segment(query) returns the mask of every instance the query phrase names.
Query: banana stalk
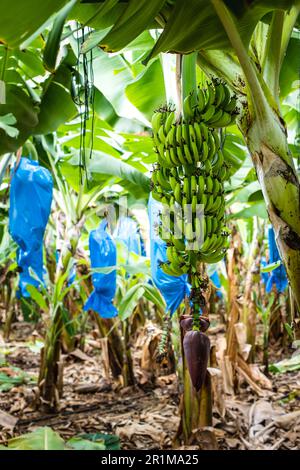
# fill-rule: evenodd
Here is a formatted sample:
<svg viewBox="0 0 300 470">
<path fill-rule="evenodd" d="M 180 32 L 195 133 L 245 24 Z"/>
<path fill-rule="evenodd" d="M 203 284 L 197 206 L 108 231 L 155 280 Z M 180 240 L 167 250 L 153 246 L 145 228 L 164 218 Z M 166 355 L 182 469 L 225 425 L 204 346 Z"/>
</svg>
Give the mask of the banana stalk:
<svg viewBox="0 0 300 470">
<path fill-rule="evenodd" d="M 293 160 L 288 148 L 286 135 L 279 118 L 274 116 L 273 126 L 261 129 L 261 122 L 254 121 L 250 128 L 242 128 L 253 161 L 262 190 L 270 220 L 273 226 L 276 240 L 298 308 L 300 309 L 300 198 L 300 187 Z"/>
<path fill-rule="evenodd" d="M 293 294 L 299 310 L 300 310 L 300 192 L 299 181 L 288 146 L 286 129 L 278 107 L 278 79 L 283 58 L 300 9 L 300 4 L 295 5 L 285 17 L 283 22 L 277 18 L 277 29 L 272 26 L 269 33 L 270 39 L 267 43 L 264 76 L 255 68 L 243 43 L 235 21 L 224 3 L 219 0 L 211 0 L 216 12 L 220 19 L 239 61 L 241 72 L 234 81 L 232 76 L 228 83 L 244 98 L 247 92 L 247 106 L 243 106 L 240 128 L 247 144 L 261 186 L 269 217 L 274 229 L 276 241 L 285 267 Z M 222 79 L 222 66 L 226 72 L 229 66 L 221 64 L 219 51 L 210 51 L 205 58 L 205 69 L 218 74 Z M 278 42 L 277 36 L 281 36 L 281 47 L 277 52 L 279 60 L 274 55 L 273 44 Z M 246 85 L 243 91 L 238 89 L 239 76 Z M 201 64 L 201 54 L 197 61 Z M 270 75 L 270 60 L 272 65 Z"/>
<path fill-rule="evenodd" d="M 53 301 L 51 308 L 51 312 L 50 325 L 45 340 L 45 345 L 41 352 L 41 362 L 38 382 L 39 386 L 40 394 L 42 401 L 42 406 L 45 412 L 56 410 L 59 404 L 59 399 L 62 394 L 62 364 L 60 360 L 61 346 L 61 335 L 63 328 L 63 318 L 59 301 Z M 81 233 L 80 228 L 80 223 L 73 228 L 72 235 L 66 242 L 63 248 L 57 267 L 55 275 L 55 285 L 57 286 L 67 270 L 70 260 L 76 250 Z"/>
</svg>

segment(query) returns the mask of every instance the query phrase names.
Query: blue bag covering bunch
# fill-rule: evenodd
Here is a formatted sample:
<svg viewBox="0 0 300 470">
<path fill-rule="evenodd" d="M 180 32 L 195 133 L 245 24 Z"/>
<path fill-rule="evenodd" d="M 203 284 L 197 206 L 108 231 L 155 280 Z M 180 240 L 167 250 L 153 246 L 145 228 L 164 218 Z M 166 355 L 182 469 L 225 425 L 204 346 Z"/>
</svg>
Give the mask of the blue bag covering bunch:
<svg viewBox="0 0 300 470">
<path fill-rule="evenodd" d="M 223 297 L 222 293 L 219 289 L 221 288 L 221 283 L 218 272 L 216 269 L 213 274 L 210 277 L 210 278 L 214 285 L 218 290 L 216 290 L 216 293 L 217 297 L 221 298 Z"/>
<path fill-rule="evenodd" d="M 84 306 L 84 310 L 93 310 L 99 314 L 102 318 L 111 318 L 117 316 L 118 313 L 116 308 L 112 303 L 115 295 L 116 287 L 116 270 L 114 270 L 108 274 L 102 273 L 92 273 L 92 280 L 94 289 Z M 91 268 L 101 268 L 105 267 L 116 266 L 117 256 L 115 243 L 110 235 L 106 230 L 108 224 L 107 220 L 103 220 L 97 229 L 90 232 L 89 239 L 89 244 L 91 263 Z"/>
<path fill-rule="evenodd" d="M 53 181 L 50 172 L 35 161 L 22 157 L 17 167 L 12 170 L 11 177 L 10 196 L 9 219 L 9 231 L 12 237 L 18 246 L 17 255 L 17 262 L 20 269 L 20 278 L 18 296 L 29 297 L 30 295 L 26 288 L 28 284 L 38 287 L 40 282 L 30 275 L 30 267 L 42 283 L 43 281 L 43 240 L 46 227 L 49 218 L 51 207 L 53 187 Z"/>
<path fill-rule="evenodd" d="M 165 300 L 167 306 L 167 310 L 172 315 L 180 305 L 183 300 L 184 300 L 185 296 L 190 294 L 190 287 L 187 274 L 177 277 L 166 274 L 160 266 L 160 263 L 167 261 L 166 252 L 166 243 L 160 239 L 157 233 L 157 225 L 160 219 L 159 214 L 161 208 L 161 204 L 152 198 L 152 195 L 150 195 L 148 207 L 149 211 L 150 231 L 150 247 L 151 269 L 152 277 L 155 285 L 160 291 Z"/>
<path fill-rule="evenodd" d="M 288 282 L 286 273 L 283 263 L 281 265 L 269 273 L 268 279 L 266 285 L 266 292 L 269 293 L 272 289 L 273 285 L 276 285 L 278 292 L 283 292 L 287 286 Z M 275 239 L 275 235 L 272 225 L 268 230 L 269 254 L 269 262 L 270 264 L 275 262 L 281 260 L 279 252 L 276 243 Z"/>
<path fill-rule="evenodd" d="M 132 252 L 138 255 L 146 256 L 145 248 L 143 239 L 140 232 L 139 227 L 136 221 L 130 217 L 122 216 L 118 221 L 118 223 L 113 235 L 115 239 L 123 242 L 127 246 L 128 253 Z"/>
</svg>

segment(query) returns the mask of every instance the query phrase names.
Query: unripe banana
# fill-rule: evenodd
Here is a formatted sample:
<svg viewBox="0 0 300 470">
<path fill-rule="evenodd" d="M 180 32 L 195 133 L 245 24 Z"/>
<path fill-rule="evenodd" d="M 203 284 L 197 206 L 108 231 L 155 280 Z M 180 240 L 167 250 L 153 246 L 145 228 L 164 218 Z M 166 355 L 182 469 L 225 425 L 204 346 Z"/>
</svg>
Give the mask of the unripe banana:
<svg viewBox="0 0 300 470">
<path fill-rule="evenodd" d="M 171 112 L 170 112 L 166 119 L 164 126 L 164 131 L 165 135 L 167 135 L 171 128 L 174 122 L 175 118 L 175 112 L 173 111 Z"/>
<path fill-rule="evenodd" d="M 207 216 L 205 217 L 206 223 L 206 237 L 211 237 L 212 233 L 212 218 L 211 216 Z"/>
<path fill-rule="evenodd" d="M 171 188 L 169 181 L 166 179 L 162 171 L 161 170 L 157 170 L 157 180 L 160 185 L 163 189 L 170 190 Z"/>
<path fill-rule="evenodd" d="M 206 192 L 210 194 L 214 193 L 213 192 L 213 187 L 214 185 L 212 177 L 209 174 L 206 178 Z"/>
<path fill-rule="evenodd" d="M 202 120 L 206 123 L 212 118 L 215 113 L 216 109 L 211 103 L 210 105 L 208 105 L 204 111 L 205 111 L 201 116 Z"/>
<path fill-rule="evenodd" d="M 199 113 L 201 114 L 204 109 L 206 105 L 206 98 L 202 88 L 198 87 L 197 98 L 197 108 Z"/>
<path fill-rule="evenodd" d="M 221 81 L 217 81 L 219 82 L 215 83 L 215 88 L 216 94 L 215 101 L 214 103 L 216 107 L 219 107 L 222 103 L 224 99 L 225 95 L 225 92 L 223 83 Z"/>
<path fill-rule="evenodd" d="M 210 212 L 215 200 L 214 196 L 212 194 L 208 196 L 207 203 L 205 207 L 205 213 L 209 213 Z"/>
<path fill-rule="evenodd" d="M 188 205 L 191 201 L 191 195 L 190 178 L 188 177 L 184 177 L 183 184 L 183 190 L 184 194 L 187 199 L 187 200 Z"/>
<path fill-rule="evenodd" d="M 212 83 L 209 83 L 207 88 L 206 90 L 207 102 L 207 106 L 208 106 L 212 105 L 215 101 L 216 95 L 216 91 Z"/>
<path fill-rule="evenodd" d="M 170 147 L 169 145 L 169 150 L 171 159 L 175 166 L 179 166 L 180 165 L 180 161 L 177 156 L 176 151 L 176 147 L 175 147 L 171 145 Z"/>
<path fill-rule="evenodd" d="M 171 237 L 171 240 L 173 244 L 178 251 L 185 251 L 185 244 L 183 239 L 177 239 L 173 234 Z"/>
<path fill-rule="evenodd" d="M 213 160 L 216 151 L 215 142 L 211 132 L 209 132 L 208 139 L 208 146 L 209 150 L 208 157 L 209 160 Z"/>
<path fill-rule="evenodd" d="M 152 117 L 151 121 L 151 125 L 152 127 L 153 133 L 158 134 L 158 132 L 162 124 L 162 113 L 160 112 L 155 112 Z"/>
<path fill-rule="evenodd" d="M 223 110 L 222 111 L 222 115 L 218 120 L 214 121 L 213 125 L 215 128 L 218 127 L 225 127 L 229 126 L 232 122 L 232 118 L 231 114 Z"/>
<path fill-rule="evenodd" d="M 192 93 L 189 93 L 184 100 L 183 105 L 183 110 L 184 118 L 188 123 L 194 116 L 194 112 L 192 106 Z"/>
<path fill-rule="evenodd" d="M 234 95 L 230 100 L 228 104 L 223 108 L 225 112 L 232 113 L 235 111 L 237 102 L 237 97 Z"/>
<path fill-rule="evenodd" d="M 165 144 L 166 139 L 166 135 L 164 129 L 164 125 L 162 124 L 159 128 L 158 133 L 158 137 L 161 143 Z"/>
<path fill-rule="evenodd" d="M 229 88 L 224 83 L 223 85 L 224 97 L 220 106 L 222 107 L 222 109 L 226 110 L 226 108 L 230 102 L 231 100 L 231 96 Z"/>
<path fill-rule="evenodd" d="M 175 177 L 176 176 L 171 175 L 169 178 L 169 182 L 172 189 L 173 193 L 175 192 L 175 188 L 177 184 L 178 181 L 177 180 Z"/>
<path fill-rule="evenodd" d="M 190 180 L 191 194 L 193 195 L 197 193 L 197 179 L 195 175 L 191 175 Z"/>
<path fill-rule="evenodd" d="M 200 126 L 198 122 L 196 120 L 193 125 L 194 125 L 194 129 L 196 137 L 196 143 L 199 155 L 201 153 L 202 149 L 202 140 L 203 140 Z"/>
<path fill-rule="evenodd" d="M 181 185 L 180 182 L 177 182 L 175 187 L 174 194 L 175 199 L 177 203 L 181 205 L 182 201 Z"/>
<path fill-rule="evenodd" d="M 210 126 L 214 127 L 214 123 L 219 121 L 219 119 L 221 119 L 223 114 L 223 110 L 219 108 L 219 110 L 217 107 L 214 114 L 210 119 L 206 120 L 206 124 Z"/>
<path fill-rule="evenodd" d="M 201 122 L 199 124 L 201 131 L 202 136 L 202 140 L 203 140 L 207 141 L 208 139 L 208 132 L 209 132 L 208 128 L 205 123 Z"/>
<path fill-rule="evenodd" d="M 209 154 L 209 150 L 208 143 L 207 141 L 203 141 L 202 148 L 201 162 L 202 160 L 203 162 L 207 160 Z"/>
</svg>

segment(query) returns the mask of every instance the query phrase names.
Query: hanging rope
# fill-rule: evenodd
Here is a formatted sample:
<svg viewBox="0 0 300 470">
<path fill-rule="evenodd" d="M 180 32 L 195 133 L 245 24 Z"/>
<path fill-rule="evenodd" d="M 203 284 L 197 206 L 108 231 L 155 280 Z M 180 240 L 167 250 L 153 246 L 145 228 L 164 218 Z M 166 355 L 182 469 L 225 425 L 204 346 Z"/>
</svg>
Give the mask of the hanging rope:
<svg viewBox="0 0 300 470">
<path fill-rule="evenodd" d="M 90 28 L 86 32 L 86 27 L 79 28 L 77 24 L 77 34 L 76 38 L 77 42 L 77 55 L 76 72 L 73 76 L 74 81 L 73 94 L 73 101 L 79 106 L 80 120 L 80 137 L 79 160 L 80 184 L 83 185 L 83 170 L 87 176 L 86 158 L 87 150 L 87 145 L 86 141 L 87 133 L 87 125 L 91 116 L 91 121 L 89 158 L 92 158 L 94 139 L 94 129 L 95 115 L 94 104 L 95 98 L 94 83 L 93 60 L 93 52 L 92 50 L 88 53 L 82 51 L 86 35 L 90 33 Z"/>
</svg>

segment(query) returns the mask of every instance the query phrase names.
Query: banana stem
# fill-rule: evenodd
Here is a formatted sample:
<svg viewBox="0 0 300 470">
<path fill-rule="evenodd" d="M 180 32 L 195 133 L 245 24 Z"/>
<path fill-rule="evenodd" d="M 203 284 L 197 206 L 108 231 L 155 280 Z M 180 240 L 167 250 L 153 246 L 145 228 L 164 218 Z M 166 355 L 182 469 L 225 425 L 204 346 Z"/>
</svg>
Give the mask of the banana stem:
<svg viewBox="0 0 300 470">
<path fill-rule="evenodd" d="M 4 50 L 3 60 L 1 74 L 0 80 L 3 81 L 4 81 L 5 77 L 6 68 L 8 57 L 8 47 L 6 46 L 5 45 Z"/>
<path fill-rule="evenodd" d="M 182 101 L 191 93 L 193 93 L 192 100 L 192 104 L 196 104 L 196 97 L 197 83 L 196 74 L 197 56 L 197 52 L 195 52 L 190 54 L 182 56 Z"/>
<path fill-rule="evenodd" d="M 284 20 L 284 11 L 274 11 L 272 19 L 268 33 L 267 46 L 266 44 L 263 65 L 263 75 L 265 80 L 279 105 L 279 79 L 281 63 L 280 56 L 278 52 L 281 48 L 283 26 Z"/>
<path fill-rule="evenodd" d="M 262 124 L 266 121 L 270 120 L 269 112 L 270 110 L 267 100 L 254 68 L 240 36 L 233 18 L 230 12 L 222 0 L 211 0 L 212 3 L 218 16 L 236 53 L 245 76 L 248 83 L 248 87 L 256 117 Z"/>
</svg>

